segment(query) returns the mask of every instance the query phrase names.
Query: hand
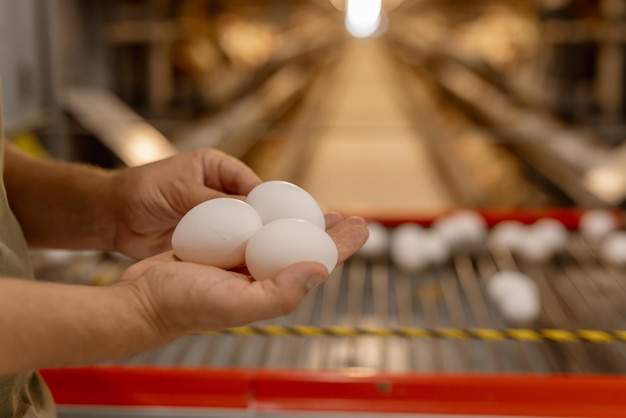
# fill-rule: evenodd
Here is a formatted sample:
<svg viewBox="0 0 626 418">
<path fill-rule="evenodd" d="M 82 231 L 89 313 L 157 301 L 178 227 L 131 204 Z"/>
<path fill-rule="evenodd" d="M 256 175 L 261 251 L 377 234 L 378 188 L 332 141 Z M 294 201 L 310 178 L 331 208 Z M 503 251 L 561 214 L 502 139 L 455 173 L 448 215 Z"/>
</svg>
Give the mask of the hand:
<svg viewBox="0 0 626 418">
<path fill-rule="evenodd" d="M 244 273 L 223 270 L 213 267 L 179 261 L 171 251 L 133 264 L 123 275 L 117 285 L 132 286 L 139 298 L 146 314 L 160 334 L 172 339 L 188 333 L 225 329 L 287 314 L 292 311 L 312 288 L 326 281 L 329 273 L 322 264 L 311 262 L 299 263 L 286 268 L 272 280 L 255 281 Z M 327 231 L 337 246 L 339 255 L 338 264 L 344 261 L 361 247 L 367 239 L 368 233 L 365 221 L 358 217 L 344 218 L 337 214 L 326 214 Z"/>
<path fill-rule="evenodd" d="M 207 149 L 189 153 L 183 153 L 165 160 L 143 166 L 122 170 L 115 175 L 111 182 L 116 202 L 116 222 L 113 246 L 118 251 L 135 258 L 143 258 L 171 249 L 170 239 L 176 225 L 183 215 L 199 203 L 216 197 L 235 197 L 240 198 L 261 182 L 257 175 L 242 162 L 218 150 Z"/>
</svg>

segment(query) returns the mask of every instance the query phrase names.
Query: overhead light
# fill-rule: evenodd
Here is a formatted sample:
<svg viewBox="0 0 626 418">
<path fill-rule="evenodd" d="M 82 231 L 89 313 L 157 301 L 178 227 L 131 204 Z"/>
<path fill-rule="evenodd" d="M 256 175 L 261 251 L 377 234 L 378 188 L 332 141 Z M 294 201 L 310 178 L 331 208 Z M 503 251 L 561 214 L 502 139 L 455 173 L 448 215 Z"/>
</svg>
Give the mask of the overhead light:
<svg viewBox="0 0 626 418">
<path fill-rule="evenodd" d="M 345 27 L 352 36 L 359 38 L 366 38 L 375 34 L 381 23 L 381 19 L 382 7 L 381 0 L 347 0 L 346 5 Z"/>
</svg>

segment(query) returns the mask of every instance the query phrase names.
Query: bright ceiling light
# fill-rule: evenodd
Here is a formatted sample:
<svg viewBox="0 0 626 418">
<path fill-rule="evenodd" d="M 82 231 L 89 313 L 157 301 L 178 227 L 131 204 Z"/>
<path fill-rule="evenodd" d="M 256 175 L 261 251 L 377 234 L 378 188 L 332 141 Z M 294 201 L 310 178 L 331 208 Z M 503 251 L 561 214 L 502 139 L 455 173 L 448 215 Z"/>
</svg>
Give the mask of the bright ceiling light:
<svg viewBox="0 0 626 418">
<path fill-rule="evenodd" d="M 381 22 L 381 11 L 382 9 L 381 0 L 347 0 L 346 7 L 345 27 L 352 36 L 359 38 L 365 38 L 371 36 L 377 32 Z"/>
</svg>

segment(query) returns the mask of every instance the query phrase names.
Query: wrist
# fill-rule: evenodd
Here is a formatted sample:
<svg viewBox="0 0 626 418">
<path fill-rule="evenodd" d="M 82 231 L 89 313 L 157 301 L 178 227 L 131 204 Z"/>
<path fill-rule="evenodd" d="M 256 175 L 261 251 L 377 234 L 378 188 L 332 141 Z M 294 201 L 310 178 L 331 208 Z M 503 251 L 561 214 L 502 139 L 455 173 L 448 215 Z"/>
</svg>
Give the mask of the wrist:
<svg viewBox="0 0 626 418">
<path fill-rule="evenodd" d="M 186 333 L 178 326 L 171 319 L 167 313 L 167 308 L 160 297 L 155 293 L 154 288 L 160 286 L 154 286 L 154 282 L 158 281 L 158 277 L 147 277 L 153 274 L 153 268 L 149 268 L 141 273 L 138 277 L 135 277 L 127 281 L 126 276 L 135 276 L 134 270 L 139 266 L 131 266 L 124 274 L 118 282 L 111 287 L 121 294 L 131 308 L 132 316 L 139 324 L 139 328 L 144 330 L 144 334 L 148 340 L 152 340 L 153 345 L 173 340 L 182 336 Z M 151 287 L 147 284 L 153 282 Z"/>
<path fill-rule="evenodd" d="M 116 238 L 122 222 L 122 198 L 119 171 L 104 171 L 97 173 L 94 182 L 94 189 L 98 198 L 92 200 L 95 204 L 94 211 L 95 215 L 94 228 L 94 234 L 98 240 L 97 248 L 113 251 L 119 251 L 116 247 Z"/>
</svg>

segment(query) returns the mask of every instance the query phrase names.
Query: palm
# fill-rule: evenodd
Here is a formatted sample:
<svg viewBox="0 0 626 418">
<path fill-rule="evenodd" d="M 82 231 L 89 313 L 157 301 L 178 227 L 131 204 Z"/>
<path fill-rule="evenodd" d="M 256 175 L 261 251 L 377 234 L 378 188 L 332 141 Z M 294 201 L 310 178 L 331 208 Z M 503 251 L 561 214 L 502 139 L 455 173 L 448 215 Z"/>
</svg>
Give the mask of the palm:
<svg viewBox="0 0 626 418">
<path fill-rule="evenodd" d="M 246 274 L 223 270 L 218 268 L 179 261 L 171 251 L 140 262 L 129 269 L 121 278 L 121 282 L 136 282 L 149 290 L 150 299 L 158 301 L 160 311 L 169 312 L 164 317 L 166 328 L 183 329 L 198 331 L 239 325 L 240 317 L 245 317 L 245 311 L 250 305 L 244 302 L 252 295 L 258 297 L 263 283 L 252 282 Z"/>
</svg>

